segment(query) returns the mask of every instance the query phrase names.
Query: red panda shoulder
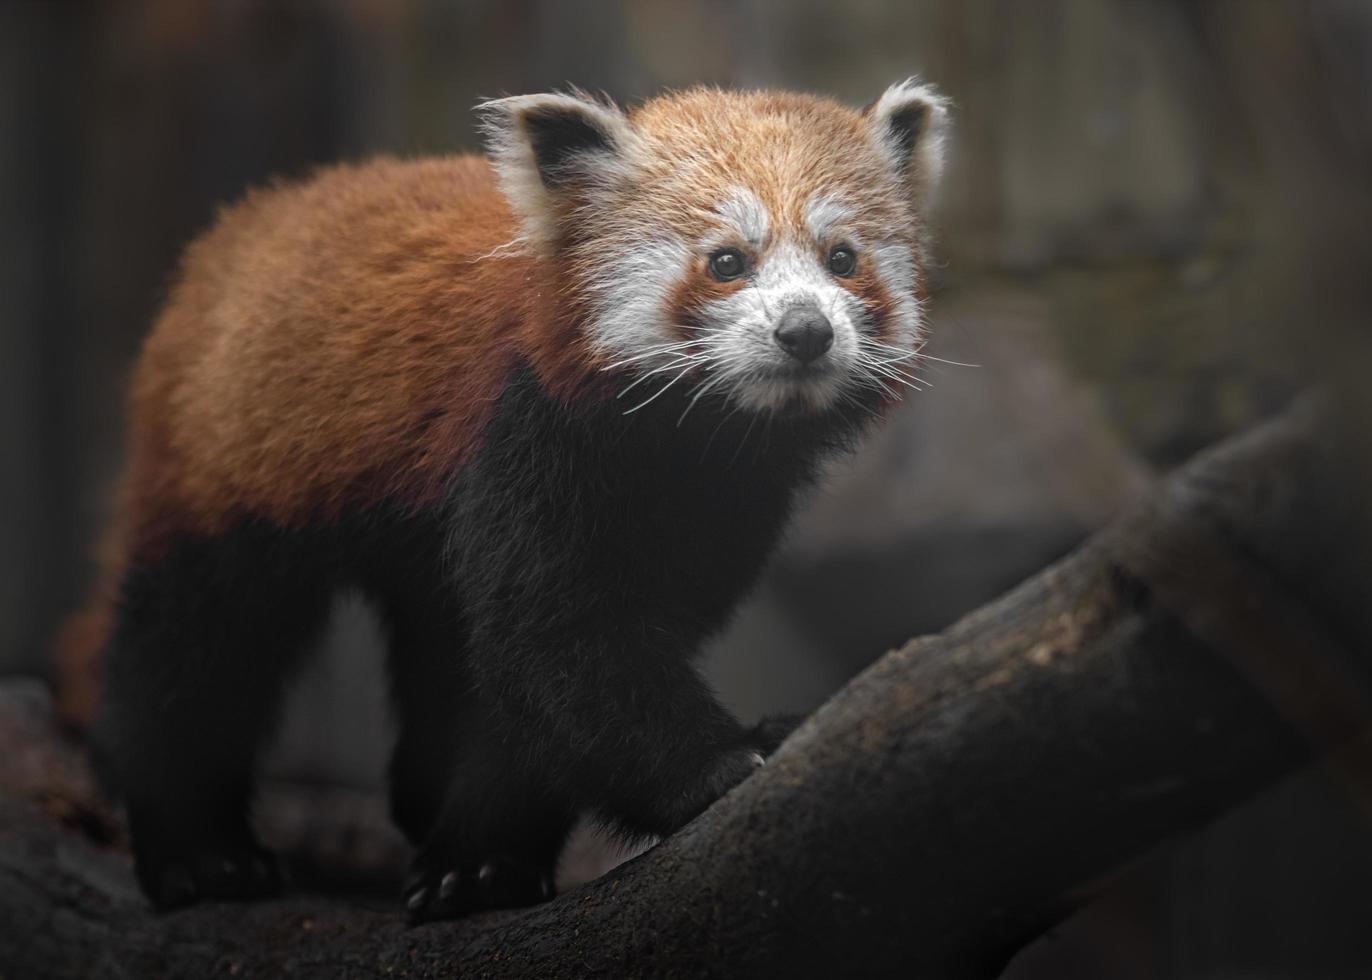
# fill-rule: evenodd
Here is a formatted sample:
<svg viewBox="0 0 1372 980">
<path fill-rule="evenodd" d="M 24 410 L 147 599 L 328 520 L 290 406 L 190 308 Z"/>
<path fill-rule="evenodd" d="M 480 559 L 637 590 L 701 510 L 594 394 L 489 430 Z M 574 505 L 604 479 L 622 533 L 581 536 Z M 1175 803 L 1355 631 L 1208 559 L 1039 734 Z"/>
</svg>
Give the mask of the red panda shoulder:
<svg viewBox="0 0 1372 980">
<path fill-rule="evenodd" d="M 182 533 L 213 534 L 245 516 L 298 527 L 385 500 L 419 508 L 435 500 L 450 475 L 472 457 L 501 388 L 524 347 L 552 379 L 570 390 L 578 383 L 577 351 L 564 318 L 550 316 L 546 268 L 519 250 L 516 225 L 483 158 L 405 162 L 390 160 L 328 169 L 305 183 L 259 190 L 222 214 L 215 227 L 188 248 L 178 281 L 143 351 L 134 378 L 125 505 L 135 544 L 153 545 Z"/>
</svg>

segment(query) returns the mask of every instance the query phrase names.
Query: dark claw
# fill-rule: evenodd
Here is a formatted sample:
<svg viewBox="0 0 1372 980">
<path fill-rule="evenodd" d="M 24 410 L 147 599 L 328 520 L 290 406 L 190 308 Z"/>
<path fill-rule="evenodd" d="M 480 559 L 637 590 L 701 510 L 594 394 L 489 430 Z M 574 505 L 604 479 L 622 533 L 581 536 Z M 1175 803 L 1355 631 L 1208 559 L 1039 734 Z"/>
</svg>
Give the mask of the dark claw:
<svg viewBox="0 0 1372 980">
<path fill-rule="evenodd" d="M 242 854 L 233 856 L 205 857 L 192 863 L 192 872 L 199 891 L 205 898 L 236 899 L 250 899 L 271 896 L 279 893 L 281 886 L 280 878 L 274 864 L 259 855 Z"/>
<path fill-rule="evenodd" d="M 443 919 L 455 918 L 474 908 L 461 887 L 464 879 L 457 870 L 449 870 L 441 874 L 420 872 L 406 894 L 406 908 L 410 922 L 414 924 Z"/>
<path fill-rule="evenodd" d="M 489 909 L 524 906 L 548 900 L 555 894 L 550 873 L 502 855 L 493 855 L 481 864 L 474 874 L 451 868 L 441 871 L 419 872 L 406 895 L 406 908 L 412 923 L 454 918 Z"/>
<path fill-rule="evenodd" d="M 157 909 L 168 910 L 191 904 L 201 899 L 242 900 L 266 897 L 279 894 L 283 882 L 273 860 L 253 845 L 236 845 L 226 850 L 210 849 L 185 859 L 151 857 L 140 862 L 139 876 L 156 884 L 150 891 Z"/>
<path fill-rule="evenodd" d="M 749 732 L 748 742 L 758 747 L 764 756 L 770 756 L 779 746 L 805 719 L 803 715 L 774 715 L 762 719 Z"/>
</svg>

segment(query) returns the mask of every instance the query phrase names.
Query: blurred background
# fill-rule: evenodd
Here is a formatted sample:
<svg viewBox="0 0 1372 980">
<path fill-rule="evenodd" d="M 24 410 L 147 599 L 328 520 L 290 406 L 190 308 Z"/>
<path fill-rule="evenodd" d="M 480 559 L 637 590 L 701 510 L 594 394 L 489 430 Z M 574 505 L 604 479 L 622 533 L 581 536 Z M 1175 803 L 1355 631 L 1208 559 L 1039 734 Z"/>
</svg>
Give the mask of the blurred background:
<svg viewBox="0 0 1372 980">
<path fill-rule="evenodd" d="M 1111 0 L 878 2 L 874 0 L 635 0 L 618 4 L 522 0 L 146 0 L 39 2 L 0 3 L 0 675 L 46 672 L 49 635 L 89 582 L 94 544 L 120 460 L 124 381 L 183 245 L 249 186 L 341 159 L 475 150 L 472 107 L 478 98 L 575 84 L 629 102 L 690 83 L 799 88 L 862 104 L 912 72 L 938 85 L 956 102 L 955 143 L 938 209 L 932 353 L 976 367 L 942 365 L 861 454 L 835 467 L 749 604 L 708 653 L 707 671 L 746 720 L 773 710 L 809 710 L 889 647 L 946 625 L 1064 553 L 1192 452 L 1275 411 L 1318 378 L 1363 378 L 1372 217 L 1372 4 L 1363 0 Z M 1020 956 L 1012 977 L 1344 977 L 1372 971 L 1372 818 L 1337 781 L 1316 770 L 1298 777 L 1122 879 L 1102 900 Z M 389 748 L 377 627 L 360 603 L 344 601 L 270 763 L 275 774 L 367 791 L 377 787 Z"/>
</svg>

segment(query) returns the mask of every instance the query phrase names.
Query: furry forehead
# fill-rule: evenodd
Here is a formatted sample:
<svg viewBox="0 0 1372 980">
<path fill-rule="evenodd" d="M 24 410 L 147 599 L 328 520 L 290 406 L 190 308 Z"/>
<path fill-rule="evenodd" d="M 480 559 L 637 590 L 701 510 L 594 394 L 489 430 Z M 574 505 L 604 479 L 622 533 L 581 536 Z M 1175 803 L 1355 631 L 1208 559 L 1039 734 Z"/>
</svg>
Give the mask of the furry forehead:
<svg viewBox="0 0 1372 980">
<path fill-rule="evenodd" d="M 909 80 L 893 85 L 861 111 L 828 99 L 785 92 L 739 92 L 704 87 L 664 94 L 627 113 L 612 103 L 577 92 L 519 96 L 487 102 L 480 107 L 492 159 L 503 190 L 520 220 L 524 236 L 534 247 L 549 247 L 564 233 L 610 209 L 623 219 L 636 202 L 643 222 L 691 227 L 739 185 L 749 187 L 777 220 L 804 226 L 806 205 L 820 192 L 840 191 L 864 217 L 898 227 L 916 225 L 941 174 L 948 105 L 931 87 Z"/>
</svg>

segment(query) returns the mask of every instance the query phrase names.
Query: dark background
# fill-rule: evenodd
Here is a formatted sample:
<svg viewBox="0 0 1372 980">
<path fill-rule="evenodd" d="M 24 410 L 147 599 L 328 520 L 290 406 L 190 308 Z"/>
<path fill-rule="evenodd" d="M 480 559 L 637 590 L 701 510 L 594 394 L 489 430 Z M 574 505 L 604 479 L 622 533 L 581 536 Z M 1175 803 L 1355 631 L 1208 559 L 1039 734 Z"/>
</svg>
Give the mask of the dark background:
<svg viewBox="0 0 1372 980">
<path fill-rule="evenodd" d="M 956 101 L 955 140 L 939 209 L 933 353 L 977 367 L 941 366 L 861 454 L 836 466 L 757 593 L 708 654 L 708 672 L 741 715 L 812 707 L 883 651 L 916 633 L 937 630 L 1064 552 L 1193 451 L 1284 406 L 1296 391 L 1342 372 L 1360 383 L 1356 351 L 1367 330 L 1372 202 L 1372 4 L 1361 0 L 1124 0 L 876 2 L 872 0 L 642 0 L 620 4 L 438 0 L 7 2 L 0 8 L 0 672 L 46 672 L 48 639 L 58 618 L 79 600 L 121 452 L 123 382 L 181 247 L 247 186 L 338 159 L 474 149 L 472 105 L 481 97 L 575 84 L 629 101 L 692 82 L 801 88 L 860 104 L 915 71 Z M 1019 959 L 1018 977 L 1324 977 L 1372 975 L 1372 793 L 1317 771 L 1302 776 L 1122 879 L 1107 897 Z M 384 769 L 387 735 L 375 625 L 361 606 L 346 602 L 271 762 L 273 771 L 369 788 Z"/>
</svg>

